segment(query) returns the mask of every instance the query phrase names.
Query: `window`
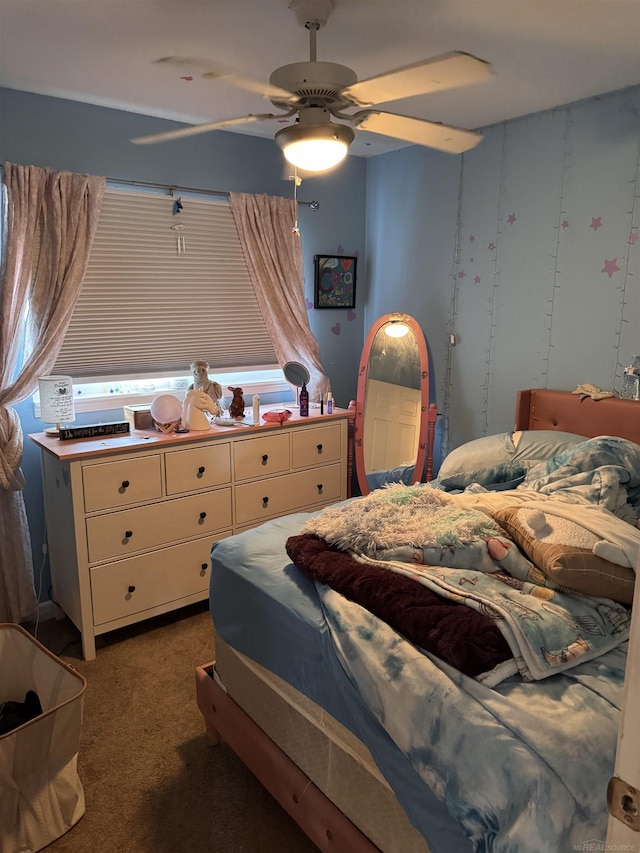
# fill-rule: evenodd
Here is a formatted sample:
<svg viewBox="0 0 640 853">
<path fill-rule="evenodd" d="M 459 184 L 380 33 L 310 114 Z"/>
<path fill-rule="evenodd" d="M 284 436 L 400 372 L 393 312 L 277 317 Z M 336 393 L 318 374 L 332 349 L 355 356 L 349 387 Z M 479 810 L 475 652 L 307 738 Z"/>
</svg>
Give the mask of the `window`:
<svg viewBox="0 0 640 853">
<path fill-rule="evenodd" d="M 179 371 L 185 373 L 194 359 L 206 359 L 214 372 L 225 369 L 260 367 L 277 363 L 268 331 L 256 300 L 228 201 L 197 198 L 182 199 L 182 211 L 173 214 L 175 199 L 167 195 L 107 189 L 83 287 L 54 370 L 83 378 Z"/>
<path fill-rule="evenodd" d="M 133 191 L 108 186 L 80 297 L 52 373 L 72 375 L 78 411 L 107 408 L 148 401 L 156 394 L 187 387 L 190 363 L 199 358 L 210 362 L 210 376 L 223 384 L 242 384 L 250 393 L 289 390 L 278 365 L 265 321 L 257 303 L 228 200 L 181 195 L 181 209 L 175 213 L 177 196 L 158 191 Z"/>
</svg>

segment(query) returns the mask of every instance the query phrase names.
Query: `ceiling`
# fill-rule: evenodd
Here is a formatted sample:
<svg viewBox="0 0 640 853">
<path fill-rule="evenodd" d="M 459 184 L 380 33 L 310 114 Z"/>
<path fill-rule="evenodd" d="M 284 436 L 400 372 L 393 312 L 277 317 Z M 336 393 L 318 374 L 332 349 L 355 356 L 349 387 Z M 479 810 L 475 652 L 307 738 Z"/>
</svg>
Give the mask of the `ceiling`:
<svg viewBox="0 0 640 853">
<path fill-rule="evenodd" d="M 193 124 L 271 111 L 275 108 L 258 95 L 236 88 L 225 80 L 204 79 L 194 70 L 155 62 L 165 56 L 194 57 L 266 83 L 275 67 L 309 59 L 309 35 L 288 7 L 289 0 L 0 0 L 0 86 L 75 100 Z M 336 0 L 334 12 L 317 36 L 317 59 L 351 66 L 360 80 L 454 50 L 468 52 L 491 63 L 496 77 L 487 83 L 383 104 L 383 110 L 473 129 L 640 83 L 640 0 Z M 350 151 L 365 157 L 403 147 L 408 143 L 359 130 Z M 271 120 L 232 129 L 271 138 L 282 125 Z"/>
</svg>

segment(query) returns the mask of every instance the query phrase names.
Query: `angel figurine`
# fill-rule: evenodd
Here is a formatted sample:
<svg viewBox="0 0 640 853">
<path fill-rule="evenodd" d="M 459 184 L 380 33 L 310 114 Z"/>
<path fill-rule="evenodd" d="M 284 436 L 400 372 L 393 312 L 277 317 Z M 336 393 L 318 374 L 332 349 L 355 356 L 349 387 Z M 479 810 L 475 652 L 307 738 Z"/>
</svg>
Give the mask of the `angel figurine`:
<svg viewBox="0 0 640 853">
<path fill-rule="evenodd" d="M 208 374 L 209 364 L 203 360 L 196 360 L 190 366 L 193 382 L 188 386 L 187 391 L 194 390 L 202 391 L 212 399 L 217 407 L 218 411 L 213 414 L 222 415 L 222 407 L 219 402 L 223 395 L 222 387 L 219 383 L 213 380 L 209 379 Z"/>
</svg>

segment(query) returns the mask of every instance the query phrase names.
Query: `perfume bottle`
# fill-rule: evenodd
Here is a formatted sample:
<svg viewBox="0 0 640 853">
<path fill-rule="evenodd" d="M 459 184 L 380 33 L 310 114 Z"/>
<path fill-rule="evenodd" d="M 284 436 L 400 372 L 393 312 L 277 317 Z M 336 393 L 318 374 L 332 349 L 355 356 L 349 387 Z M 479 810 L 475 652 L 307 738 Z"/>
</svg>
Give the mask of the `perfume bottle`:
<svg viewBox="0 0 640 853">
<path fill-rule="evenodd" d="M 299 395 L 299 410 L 300 416 L 309 416 L 309 394 L 305 383 L 303 383 Z"/>
<path fill-rule="evenodd" d="M 333 411 L 333 403 L 332 392 L 328 392 L 327 395 L 327 401 L 326 408 L 327 414 L 331 414 Z"/>
</svg>

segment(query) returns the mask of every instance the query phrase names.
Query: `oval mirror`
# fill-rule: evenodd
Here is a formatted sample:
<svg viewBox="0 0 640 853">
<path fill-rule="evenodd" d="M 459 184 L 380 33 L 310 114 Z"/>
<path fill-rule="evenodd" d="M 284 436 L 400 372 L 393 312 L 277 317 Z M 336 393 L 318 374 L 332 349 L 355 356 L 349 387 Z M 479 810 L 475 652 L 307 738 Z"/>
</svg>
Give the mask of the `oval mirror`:
<svg viewBox="0 0 640 853">
<path fill-rule="evenodd" d="M 427 345 L 422 329 L 414 318 L 404 314 L 392 313 L 380 317 L 369 330 L 361 357 L 358 380 L 355 427 L 355 448 L 356 468 L 360 490 L 363 495 L 387 483 L 402 482 L 408 485 L 422 480 L 426 461 L 430 459 L 429 447 L 433 444 L 433 429 L 435 422 L 435 406 L 429 407 L 429 370 Z"/>
</svg>

